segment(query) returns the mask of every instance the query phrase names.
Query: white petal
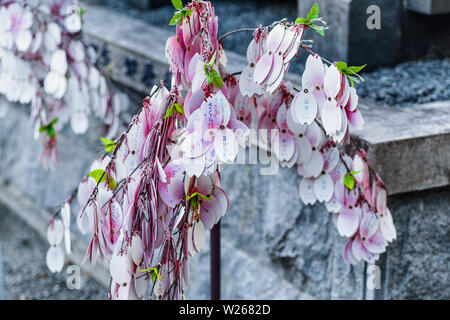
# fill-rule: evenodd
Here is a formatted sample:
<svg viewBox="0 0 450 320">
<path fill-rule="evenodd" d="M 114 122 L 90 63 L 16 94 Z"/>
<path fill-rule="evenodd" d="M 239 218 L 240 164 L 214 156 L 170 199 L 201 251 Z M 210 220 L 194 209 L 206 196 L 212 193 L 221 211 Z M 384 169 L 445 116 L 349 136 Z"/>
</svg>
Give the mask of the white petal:
<svg viewBox="0 0 450 320">
<path fill-rule="evenodd" d="M 135 235 L 132 237 L 131 246 L 131 256 L 134 262 L 137 266 L 139 266 L 142 260 L 144 252 L 142 245 L 142 240 L 140 236 L 139 235 Z"/>
<path fill-rule="evenodd" d="M 59 83 L 60 77 L 57 73 L 51 71 L 51 72 L 48 73 L 44 80 L 44 90 L 49 94 L 53 94 L 57 91 L 59 87 Z"/>
<path fill-rule="evenodd" d="M 314 120 L 317 114 L 317 104 L 313 95 L 308 89 L 304 89 L 297 94 L 293 101 L 291 106 L 293 114 L 293 120 L 297 119 L 301 124 L 305 124 L 310 125 Z"/>
<path fill-rule="evenodd" d="M 382 234 L 386 240 L 390 242 L 397 238 L 397 234 L 396 231 L 390 211 L 387 207 L 385 211 L 380 217 L 380 229 Z"/>
<path fill-rule="evenodd" d="M 64 232 L 64 240 L 66 252 L 69 254 L 71 254 L 71 236 L 70 229 L 65 229 Z"/>
<path fill-rule="evenodd" d="M 296 139 L 296 140 L 299 151 L 297 162 L 302 163 L 308 162 L 310 159 L 312 155 L 312 147 L 310 142 L 309 139 L 302 135 L 303 136 Z"/>
<path fill-rule="evenodd" d="M 324 90 L 327 97 L 329 97 L 334 100 L 334 99 L 337 95 L 339 93 L 341 81 L 340 73 L 335 64 L 332 64 L 327 68 L 324 79 Z"/>
<path fill-rule="evenodd" d="M 120 284 L 129 283 L 131 276 L 129 272 L 129 263 L 127 254 L 120 255 L 114 254 L 110 262 L 110 272 L 112 279 L 116 282 Z M 120 245 L 118 241 L 115 246 Z"/>
<path fill-rule="evenodd" d="M 71 119 L 71 126 L 74 133 L 79 134 L 84 134 L 87 130 L 89 123 L 89 121 L 87 115 L 83 112 L 77 112 L 72 114 Z"/>
<path fill-rule="evenodd" d="M 303 163 L 303 168 L 306 177 L 315 177 L 319 176 L 322 171 L 324 163 L 322 154 L 317 150 L 313 150 L 311 157 L 307 162 Z"/>
<path fill-rule="evenodd" d="M 300 197 L 304 204 L 314 204 L 317 200 L 317 199 L 314 192 L 314 179 L 303 178 L 300 184 L 299 191 Z"/>
<path fill-rule="evenodd" d="M 30 47 L 32 40 L 32 34 L 30 30 L 21 30 L 17 35 L 15 39 L 15 43 L 18 50 L 22 52 L 25 52 Z"/>
<path fill-rule="evenodd" d="M 321 115 L 323 126 L 327 134 L 331 136 L 332 135 L 336 132 L 337 128 L 337 122 L 338 112 L 340 111 L 337 106 L 335 101 L 333 99 L 332 101 L 326 100 L 323 107 Z"/>
<path fill-rule="evenodd" d="M 330 175 L 326 174 L 324 174 L 315 180 L 314 187 L 314 192 L 317 198 L 320 202 L 325 202 L 329 201 L 332 197 L 334 190 L 334 185 Z"/>
<path fill-rule="evenodd" d="M 214 147 L 217 154 L 219 160 L 223 162 L 232 161 L 234 160 L 237 154 L 238 150 L 238 142 L 234 134 L 228 127 L 223 130 L 217 130 L 214 141 Z"/>
<path fill-rule="evenodd" d="M 51 70 L 61 75 L 63 75 L 66 73 L 68 65 L 67 62 L 66 54 L 64 50 L 56 50 L 52 55 L 50 66 Z"/>
<path fill-rule="evenodd" d="M 60 246 L 53 246 L 48 249 L 48 250 L 46 254 L 46 263 L 49 269 L 52 273 L 59 272 L 61 271 L 64 265 L 64 254 Z"/>
<path fill-rule="evenodd" d="M 62 221 L 59 219 L 55 219 L 52 226 L 52 224 L 49 225 L 47 232 L 47 237 L 48 241 L 52 246 L 60 244 L 62 242 L 64 233 L 64 227 Z"/>
</svg>

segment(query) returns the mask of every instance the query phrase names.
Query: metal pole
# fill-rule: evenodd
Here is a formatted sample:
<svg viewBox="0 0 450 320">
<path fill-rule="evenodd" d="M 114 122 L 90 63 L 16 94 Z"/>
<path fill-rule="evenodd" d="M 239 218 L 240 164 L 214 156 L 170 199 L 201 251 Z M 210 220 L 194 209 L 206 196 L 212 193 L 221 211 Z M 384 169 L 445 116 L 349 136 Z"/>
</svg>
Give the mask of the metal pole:
<svg viewBox="0 0 450 320">
<path fill-rule="evenodd" d="M 211 294 L 211 300 L 220 300 L 220 257 L 220 220 L 212 229 L 210 235 L 210 266 Z"/>
</svg>

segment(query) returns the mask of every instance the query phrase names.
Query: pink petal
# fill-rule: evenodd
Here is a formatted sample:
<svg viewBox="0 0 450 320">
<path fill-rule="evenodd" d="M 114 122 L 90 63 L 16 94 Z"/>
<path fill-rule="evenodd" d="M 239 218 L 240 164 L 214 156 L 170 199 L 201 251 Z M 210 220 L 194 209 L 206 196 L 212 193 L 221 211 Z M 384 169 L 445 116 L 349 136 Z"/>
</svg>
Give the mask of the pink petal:
<svg viewBox="0 0 450 320">
<path fill-rule="evenodd" d="M 379 223 L 379 219 L 376 215 L 376 214 L 372 212 L 365 208 L 363 210 L 362 217 L 359 229 L 359 233 L 361 238 L 364 241 L 369 238 L 373 236 L 378 229 Z"/>
<path fill-rule="evenodd" d="M 375 254 L 380 254 L 384 252 L 386 248 L 387 244 L 387 242 L 384 238 L 381 232 L 376 232 L 372 237 L 368 239 L 363 242 L 368 251 Z"/>
<path fill-rule="evenodd" d="M 266 43 L 266 47 L 268 51 L 274 54 L 276 52 L 280 45 L 283 40 L 284 35 L 285 33 L 285 29 L 283 25 L 282 24 L 278 24 L 271 30 L 267 37 Z"/>
<path fill-rule="evenodd" d="M 347 111 L 346 114 L 348 120 L 350 124 L 351 124 L 353 128 L 358 130 L 362 129 L 364 124 L 364 120 L 361 113 L 357 108 L 355 111 L 351 112 Z"/>
<path fill-rule="evenodd" d="M 317 54 L 317 56 L 309 55 L 307 59 L 304 72 L 302 76 L 302 88 L 308 88 L 315 91 L 317 86 L 320 90 L 323 86 L 324 78 L 324 66 L 321 59 Z"/>
<path fill-rule="evenodd" d="M 339 232 L 339 234 L 343 236 L 350 237 L 357 231 L 359 224 L 359 212 L 356 208 L 351 210 L 349 209 L 343 209 L 340 213 L 337 220 L 337 228 Z"/>
<path fill-rule="evenodd" d="M 264 82 L 269 76 L 272 70 L 273 62 L 274 59 L 273 56 L 266 53 L 260 59 L 256 65 L 254 73 L 254 80 L 255 82 L 260 84 Z"/>
</svg>

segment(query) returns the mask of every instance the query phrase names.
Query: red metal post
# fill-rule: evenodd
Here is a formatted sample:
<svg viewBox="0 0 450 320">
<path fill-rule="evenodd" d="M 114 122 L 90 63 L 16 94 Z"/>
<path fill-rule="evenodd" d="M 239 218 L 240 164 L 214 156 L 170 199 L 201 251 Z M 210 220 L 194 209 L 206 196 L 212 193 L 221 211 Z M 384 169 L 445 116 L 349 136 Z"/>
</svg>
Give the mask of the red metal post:
<svg viewBox="0 0 450 320">
<path fill-rule="evenodd" d="M 220 253 L 220 220 L 212 229 L 210 235 L 210 268 L 211 300 L 220 300 L 220 268 L 221 264 Z"/>
</svg>

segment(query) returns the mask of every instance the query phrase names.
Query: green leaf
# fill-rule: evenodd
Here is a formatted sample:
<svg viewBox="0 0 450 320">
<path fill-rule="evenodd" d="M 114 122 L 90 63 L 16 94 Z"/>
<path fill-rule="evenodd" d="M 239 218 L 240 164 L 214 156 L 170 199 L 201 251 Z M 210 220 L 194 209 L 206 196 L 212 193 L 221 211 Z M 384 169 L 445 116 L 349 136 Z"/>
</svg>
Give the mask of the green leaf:
<svg viewBox="0 0 450 320">
<path fill-rule="evenodd" d="M 56 134 L 55 135 L 55 131 L 53 127 L 54 126 L 51 126 L 47 127 L 47 134 L 50 136 L 48 137 L 55 138 Z"/>
<path fill-rule="evenodd" d="M 104 182 L 106 179 L 106 182 L 110 189 L 114 191 L 116 189 L 117 185 L 113 178 L 107 173 L 102 169 L 98 169 L 93 171 L 88 174 L 89 176 L 94 178 L 96 183 L 98 184 Z"/>
<path fill-rule="evenodd" d="M 353 189 L 355 185 L 355 180 L 352 174 L 351 173 L 347 173 L 344 178 L 344 184 L 349 190 L 353 190 Z"/>
<path fill-rule="evenodd" d="M 318 18 L 319 12 L 319 7 L 317 3 L 315 3 L 310 10 L 306 17 L 307 20 L 312 21 Z"/>
<path fill-rule="evenodd" d="M 116 191 L 117 185 L 114 179 L 108 174 L 106 174 L 106 182 L 110 189 L 114 191 L 115 189 Z"/>
<path fill-rule="evenodd" d="M 184 115 L 184 106 L 177 103 L 175 103 L 170 106 L 165 115 L 164 118 L 165 119 L 173 115 L 175 111 L 180 114 L 183 115 Z"/>
<path fill-rule="evenodd" d="M 179 114 L 184 115 L 184 106 L 177 103 L 173 104 L 173 105 L 175 109 Z"/>
<path fill-rule="evenodd" d="M 351 174 L 354 175 L 355 175 L 361 172 L 360 170 L 356 171 L 352 171 Z"/>
<path fill-rule="evenodd" d="M 186 197 L 186 201 L 187 199 L 188 201 L 192 199 L 195 199 L 195 197 L 200 197 L 207 200 L 212 200 L 212 198 L 210 197 L 208 197 L 198 192 L 195 192 L 193 193 L 189 196 Z"/>
<path fill-rule="evenodd" d="M 223 85 L 223 81 L 221 77 L 219 72 L 213 69 L 214 70 L 211 70 L 212 79 L 211 81 L 213 85 L 217 88 L 221 89 Z"/>
<path fill-rule="evenodd" d="M 167 111 L 164 117 L 162 118 L 165 119 L 173 115 L 174 112 L 174 108 L 172 104 Z"/>
<path fill-rule="evenodd" d="M 154 282 L 156 278 L 159 279 L 163 278 L 159 275 L 158 270 L 157 268 L 153 267 L 152 268 L 144 269 L 143 270 L 139 269 L 138 270 L 138 271 L 145 272 L 152 271 L 151 276 L 152 282 Z"/>
<path fill-rule="evenodd" d="M 44 132 L 45 130 L 50 138 L 55 138 L 56 134 L 55 130 L 54 129 L 53 125 L 57 123 L 59 119 L 57 118 L 55 118 L 48 124 L 39 128 L 39 132 Z"/>
<path fill-rule="evenodd" d="M 295 20 L 295 24 L 308 24 L 308 21 L 304 18 L 300 17 Z"/>
<path fill-rule="evenodd" d="M 172 3 L 175 8 L 175 9 L 180 10 L 184 9 L 183 8 L 182 1 L 180 0 L 172 0 Z"/>
<path fill-rule="evenodd" d="M 212 68 L 213 67 L 215 62 L 216 56 L 217 51 L 215 51 L 208 64 L 208 66 Z"/>
<path fill-rule="evenodd" d="M 95 181 L 97 184 L 102 182 L 106 180 L 106 174 L 104 174 L 104 170 L 102 169 L 98 169 L 89 173 L 88 176 L 89 176 L 95 179 Z"/>
<path fill-rule="evenodd" d="M 324 36 L 324 28 L 323 26 L 311 25 L 310 27 L 313 29 L 322 36 Z"/>
<path fill-rule="evenodd" d="M 110 152 L 114 150 L 115 146 L 115 142 L 111 140 L 101 137 L 100 136 L 100 140 L 104 143 L 105 148 L 105 152 L 109 153 Z"/>
<path fill-rule="evenodd" d="M 59 120 L 60 119 L 56 117 L 56 118 L 51 121 L 48 125 L 48 126 L 52 126 L 58 122 Z"/>
<path fill-rule="evenodd" d="M 86 9 L 80 9 L 78 12 L 79 16 L 81 17 L 86 13 Z"/>
<path fill-rule="evenodd" d="M 199 205 L 197 198 L 192 198 L 190 201 L 190 203 L 191 207 L 195 210 L 197 210 Z"/>
<path fill-rule="evenodd" d="M 346 69 L 349 71 L 349 73 L 356 74 L 361 71 L 361 70 L 367 66 L 367 64 L 360 66 L 351 66 Z"/>
<path fill-rule="evenodd" d="M 354 87 L 354 83 L 356 79 L 354 77 L 347 75 L 347 77 L 350 81 L 352 87 Z"/>
<path fill-rule="evenodd" d="M 347 63 L 340 61 L 336 63 L 336 67 L 337 67 L 340 73 L 344 73 L 342 72 L 347 69 Z"/>
<path fill-rule="evenodd" d="M 187 16 L 192 16 L 193 12 L 193 10 L 189 9 L 185 9 L 187 10 L 184 10 Z"/>
<path fill-rule="evenodd" d="M 179 11 L 175 13 L 169 23 L 169 25 L 176 25 L 182 22 L 183 15 L 181 11 Z"/>
</svg>

